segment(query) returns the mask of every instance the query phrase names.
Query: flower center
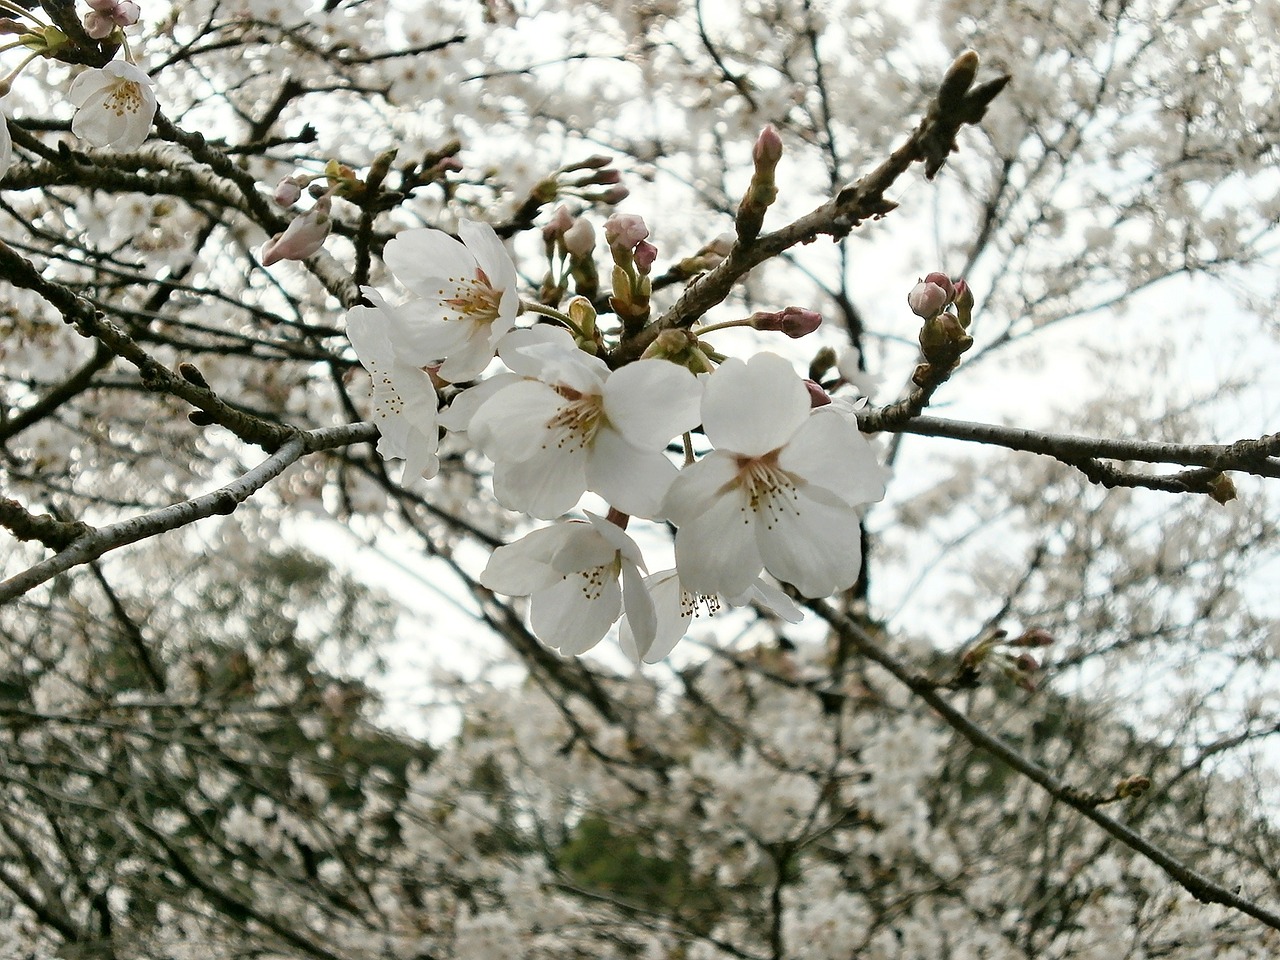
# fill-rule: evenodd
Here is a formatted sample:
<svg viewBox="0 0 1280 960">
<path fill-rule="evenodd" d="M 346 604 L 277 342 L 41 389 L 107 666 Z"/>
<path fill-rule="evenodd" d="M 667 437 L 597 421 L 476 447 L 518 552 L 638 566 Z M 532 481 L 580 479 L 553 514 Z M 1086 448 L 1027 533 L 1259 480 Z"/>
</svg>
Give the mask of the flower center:
<svg viewBox="0 0 1280 960">
<path fill-rule="evenodd" d="M 749 522 L 751 517 L 746 515 L 749 511 L 759 517 L 770 530 L 783 511 L 799 512 L 797 506 L 799 480 L 777 466 L 780 448 L 755 458 L 741 457 L 736 458 L 738 470 L 735 484 L 745 493 L 745 502 L 741 508 L 744 522 Z"/>
<path fill-rule="evenodd" d="M 571 451 L 590 447 L 596 434 L 605 421 L 602 396 L 598 394 L 584 394 L 562 385 L 552 387 L 567 401 L 546 424 L 547 431 L 552 435 L 543 445 L 544 449 L 552 443 L 561 450 Z"/>
<path fill-rule="evenodd" d="M 119 117 L 129 114 L 138 113 L 142 108 L 142 98 L 140 86 L 137 82 L 119 78 L 112 86 L 106 101 L 106 106 Z"/>
<path fill-rule="evenodd" d="M 455 316 L 449 318 L 468 322 L 475 326 L 490 325 L 498 318 L 501 298 L 501 292 L 494 288 L 483 269 L 477 267 L 474 278 L 449 278 L 449 283 L 453 285 L 453 296 L 446 296 L 446 289 L 441 289 L 438 293 L 441 298 L 441 305 L 452 310 Z"/>
<path fill-rule="evenodd" d="M 680 601 L 681 617 L 698 618 L 705 614 L 708 619 L 715 616 L 723 607 L 719 596 L 714 594 L 700 594 L 694 593 L 682 587 Z"/>
<path fill-rule="evenodd" d="M 570 575 L 580 578 L 580 590 L 587 601 L 596 601 L 602 596 L 606 583 L 617 580 L 620 575 L 621 563 L 619 558 L 615 556 L 614 562 L 580 571 L 575 574 L 566 575 L 566 580 Z"/>
</svg>

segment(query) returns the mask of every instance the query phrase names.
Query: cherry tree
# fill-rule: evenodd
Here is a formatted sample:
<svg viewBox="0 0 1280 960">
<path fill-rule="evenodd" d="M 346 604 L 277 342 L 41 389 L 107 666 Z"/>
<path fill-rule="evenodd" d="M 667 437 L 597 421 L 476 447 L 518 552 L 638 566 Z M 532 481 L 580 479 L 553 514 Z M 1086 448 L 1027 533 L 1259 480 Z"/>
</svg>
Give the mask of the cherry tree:
<svg viewBox="0 0 1280 960">
<path fill-rule="evenodd" d="M 649 3 L 183 3 L 4 3 L 9 75 L 0 134 L 0 398 L 5 826 L 0 827 L 5 930 L 21 955 L 912 957 L 1114 956 L 1270 956 L 1276 948 L 1273 799 L 1277 634 L 1266 574 L 1277 553 L 1272 490 L 1280 453 L 1265 375 L 1274 353 L 1278 26 L 1251 4 L 944 4 L 917 21 L 876 5 Z M 431 743 L 393 732 L 415 709 L 382 700 L 409 634 L 442 665 L 415 683 L 458 726 Z M 419 629 L 358 581 L 370 550 L 388 554 L 459 608 Z"/>
</svg>

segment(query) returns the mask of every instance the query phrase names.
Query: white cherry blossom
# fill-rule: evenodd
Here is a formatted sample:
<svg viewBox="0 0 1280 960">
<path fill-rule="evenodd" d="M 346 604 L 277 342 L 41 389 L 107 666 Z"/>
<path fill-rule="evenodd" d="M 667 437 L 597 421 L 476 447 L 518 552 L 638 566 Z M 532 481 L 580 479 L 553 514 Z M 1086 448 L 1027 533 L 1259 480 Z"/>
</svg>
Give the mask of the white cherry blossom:
<svg viewBox="0 0 1280 960">
<path fill-rule="evenodd" d="M 811 412 L 808 391 L 788 361 L 772 353 L 760 353 L 747 362 L 729 358 L 708 379 L 702 406 L 703 428 L 716 450 L 684 469 L 669 490 L 663 509 L 679 528 L 676 540 L 677 567 L 686 590 L 707 594 L 741 595 L 764 569 L 809 597 L 823 597 L 853 584 L 861 566 L 858 506 L 880 499 L 884 493 L 884 472 L 865 437 L 840 413 L 822 409 Z"/>
<path fill-rule="evenodd" d="M 506 507 L 548 520 L 571 510 L 587 489 L 598 494 L 620 511 L 635 516 L 658 519 L 663 498 L 678 471 L 663 451 L 671 439 L 697 425 L 701 385 L 687 369 L 661 359 L 641 360 L 611 372 L 603 361 L 575 348 L 567 332 L 556 331 L 553 340 L 501 351 L 504 361 L 523 379 L 501 388 L 484 402 L 471 420 L 470 435 L 494 463 L 494 494 Z"/>
<path fill-rule="evenodd" d="M 75 135 L 98 147 L 111 147 L 118 150 L 129 150 L 139 148 L 147 139 L 157 107 L 157 102 L 150 77 L 136 65 L 119 60 L 108 63 L 103 69 L 88 69 L 77 76 L 68 91 L 68 98 L 77 108 L 72 121 L 72 130 Z"/>
<path fill-rule="evenodd" d="M 420 365 L 441 362 L 437 375 L 451 383 L 476 378 L 494 358 L 498 341 L 512 328 L 519 308 L 515 267 L 490 225 L 462 219 L 457 226 L 462 243 L 440 230 L 425 228 L 402 231 L 386 245 L 384 260 L 399 282 L 419 298 L 403 304 L 392 318 L 394 343 L 405 360 Z"/>
<path fill-rule="evenodd" d="M 678 570 L 674 568 L 658 572 L 646 578 L 645 583 L 653 600 L 656 612 L 656 630 L 652 644 L 646 648 L 640 647 L 627 617 L 623 617 L 619 629 L 619 646 L 633 662 L 657 663 L 666 657 L 687 632 L 694 619 L 714 617 L 726 608 L 754 603 L 771 611 L 788 622 L 797 623 L 803 619 L 803 613 L 789 597 L 774 585 L 757 578 L 744 594 L 731 598 L 692 592 L 681 584 Z"/>
<path fill-rule="evenodd" d="M 385 459 L 401 459 L 405 460 L 404 479 L 407 483 L 421 477 L 433 477 L 439 470 L 436 390 L 430 376 L 420 368 L 405 362 L 397 353 L 389 338 L 386 320 L 388 308 L 373 290 L 364 293 L 374 301 L 375 307 L 354 306 L 347 314 L 347 335 L 361 362 L 371 376 L 374 417 L 380 432 L 377 450 Z"/>
<path fill-rule="evenodd" d="M 589 512 L 586 521 L 570 521 L 532 531 L 519 540 L 494 551 L 479 581 L 493 591 L 512 596 L 530 595 L 530 626 L 540 641 L 568 656 L 586 652 L 602 639 L 625 609 L 637 644 L 647 648 L 652 644 L 656 625 L 653 601 L 643 582 L 643 558 L 637 544 L 619 526 Z"/>
</svg>

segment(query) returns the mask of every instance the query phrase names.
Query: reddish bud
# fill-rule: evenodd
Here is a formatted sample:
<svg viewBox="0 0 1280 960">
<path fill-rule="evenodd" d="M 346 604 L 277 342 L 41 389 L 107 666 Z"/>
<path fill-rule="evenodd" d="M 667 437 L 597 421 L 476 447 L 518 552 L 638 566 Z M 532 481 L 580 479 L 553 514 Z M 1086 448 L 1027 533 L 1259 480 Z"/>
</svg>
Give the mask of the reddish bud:
<svg viewBox="0 0 1280 960">
<path fill-rule="evenodd" d="M 758 171 L 762 169 L 772 172 L 782 157 L 783 149 L 783 144 L 777 131 L 772 124 L 767 124 L 761 131 L 753 148 L 753 162 Z"/>
<path fill-rule="evenodd" d="M 640 273 L 646 275 L 650 272 L 658 252 L 656 246 L 645 240 L 642 240 L 636 244 L 633 255 L 636 266 Z"/>
<path fill-rule="evenodd" d="M 812 380 L 806 379 L 804 382 L 810 398 L 811 408 L 817 408 L 832 403 L 831 399 L 821 385 Z"/>
<path fill-rule="evenodd" d="M 951 280 L 947 275 L 940 272 L 933 272 L 928 274 L 923 278 L 923 282 L 935 284 L 942 288 L 947 294 L 948 302 L 950 302 L 955 294 L 955 289 Z"/>
<path fill-rule="evenodd" d="M 815 311 L 789 305 L 781 311 L 771 312 L 757 312 L 751 316 L 751 325 L 758 330 L 779 331 L 792 338 L 799 338 L 815 331 L 822 323 L 822 316 Z"/>
</svg>

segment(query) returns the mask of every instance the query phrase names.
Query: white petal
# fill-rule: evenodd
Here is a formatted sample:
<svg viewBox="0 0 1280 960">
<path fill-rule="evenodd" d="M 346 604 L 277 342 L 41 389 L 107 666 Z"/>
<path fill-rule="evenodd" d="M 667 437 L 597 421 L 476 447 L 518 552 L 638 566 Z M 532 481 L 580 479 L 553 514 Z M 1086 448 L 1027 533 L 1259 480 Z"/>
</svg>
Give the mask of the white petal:
<svg viewBox="0 0 1280 960">
<path fill-rule="evenodd" d="M 618 550 L 610 538 L 603 537 L 596 524 L 571 521 L 568 525 L 570 532 L 551 559 L 551 567 L 562 575 L 577 573 L 612 564 L 616 561 Z"/>
<path fill-rule="evenodd" d="M 578 655 L 587 651 L 602 639 L 621 613 L 622 593 L 617 578 L 610 576 L 599 584 L 594 580 L 592 571 L 562 577 L 558 582 L 536 592 L 531 599 L 530 621 L 533 632 L 542 642 L 566 655 Z"/>
<path fill-rule="evenodd" d="M 851 586 L 856 579 L 861 566 L 859 517 L 856 511 L 818 488 L 801 487 L 797 491 L 796 499 L 777 504 L 769 513 L 772 523 L 756 525 L 757 543 L 766 568 L 775 578 L 793 585 L 804 597 L 821 598 Z"/>
<path fill-rule="evenodd" d="M 503 373 L 486 379 L 454 396 L 447 407 L 439 411 L 439 424 L 454 433 L 465 433 L 469 431 L 472 419 L 480 406 L 504 387 L 521 381 L 514 374 Z M 477 447 L 482 445 L 477 440 Z"/>
<path fill-rule="evenodd" d="M 474 279 L 477 266 L 475 259 L 463 244 L 442 231 L 429 228 L 414 228 L 401 231 L 385 245 L 383 260 L 400 283 L 419 297 L 434 303 L 443 295 L 451 296 L 457 281 Z"/>
<path fill-rule="evenodd" d="M 694 593 L 733 595 L 743 593 L 758 576 L 764 564 L 757 545 L 755 515 L 747 507 L 740 492 L 735 489 L 713 499 L 695 516 L 687 520 L 678 530 L 675 543 L 676 565 L 685 588 Z"/>
<path fill-rule="evenodd" d="M 803 477 L 811 483 L 832 491 L 847 503 L 854 505 L 879 501 L 884 496 L 886 471 L 877 461 L 872 446 L 855 426 L 837 413 L 818 410 L 803 424 L 779 456 L 779 468 Z"/>
<path fill-rule="evenodd" d="M 489 279 L 491 286 L 498 290 L 514 290 L 517 282 L 516 268 L 500 240 L 490 224 L 463 219 L 458 222 L 458 234 L 466 248 Z"/>
<path fill-rule="evenodd" d="M 468 329 L 466 325 L 448 320 L 436 302 L 419 299 L 413 299 L 400 305 L 384 305 L 390 325 L 389 335 L 397 350 L 406 361 L 421 366 L 437 362 L 463 349 L 467 342 Z"/>
<path fill-rule="evenodd" d="M 481 330 L 477 335 L 471 335 L 462 340 L 454 349 L 450 350 L 436 372 L 444 380 L 451 383 L 459 383 L 474 379 L 482 374 L 494 358 L 494 350 L 485 331 Z M 466 328 L 467 324 L 455 323 L 460 327 Z"/>
<path fill-rule="evenodd" d="M 554 519 L 562 516 L 573 508 L 586 490 L 586 454 L 580 447 L 566 451 L 541 450 L 534 457 L 519 461 L 495 461 L 493 480 L 494 494 L 498 501 L 508 508 L 542 519 Z"/>
<path fill-rule="evenodd" d="M 616 430 L 607 427 L 597 432 L 593 446 L 586 458 L 586 488 L 600 495 L 614 508 L 629 515 L 651 519 L 660 519 L 663 499 L 679 471 L 662 451 L 639 449 L 626 441 Z"/>
<path fill-rule="evenodd" d="M 514 329 L 505 334 L 497 346 L 497 354 L 511 370 L 523 376 L 538 379 L 543 366 L 536 350 L 532 356 L 527 355 L 529 348 L 551 346 L 567 353 L 579 351 L 571 335 L 566 329 L 552 324 L 539 324 L 533 327 Z"/>
<path fill-rule="evenodd" d="M 811 402 L 806 387 L 789 362 L 775 354 L 764 352 L 754 355 L 748 364 L 731 357 L 708 378 L 702 406 L 702 420 L 707 436 L 716 448 L 750 456 L 759 456 L 783 446 L 808 417 Z"/>
<path fill-rule="evenodd" d="M 776 586 L 762 579 L 758 578 L 744 594 L 726 599 L 730 605 L 739 606 L 754 604 L 770 611 L 789 623 L 800 623 L 804 618 L 804 612 L 789 596 Z"/>
<path fill-rule="evenodd" d="M 559 524 L 532 531 L 513 543 L 496 548 L 479 578 L 482 585 L 498 593 L 511 596 L 524 596 L 557 582 L 562 576 L 550 566 L 551 559 L 571 534 L 572 524 Z"/>
<path fill-rule="evenodd" d="M 694 463 L 683 467 L 667 492 L 662 509 L 663 515 L 678 526 L 691 522 L 707 510 L 722 494 L 722 490 L 734 483 L 737 476 L 737 467 L 731 454 L 712 452 Z"/>
<path fill-rule="evenodd" d="M 657 619 L 654 602 L 639 571 L 633 564 L 623 562 L 621 572 L 625 610 L 636 650 L 642 658 L 651 649 L 656 637 Z"/>
<path fill-rule="evenodd" d="M 481 443 L 484 454 L 496 462 L 528 459 L 549 445 L 554 446 L 557 439 L 546 427 L 566 402 L 548 386 L 536 381 L 521 380 L 506 386 L 480 405 L 471 419 L 470 433 Z"/>
<path fill-rule="evenodd" d="M 666 360 L 652 359 L 628 364 L 610 375 L 603 388 L 605 411 L 610 421 L 629 442 L 644 449 L 662 449 L 673 438 L 697 426 L 700 421 L 700 407 L 702 388 L 696 377 L 686 369 Z"/>
</svg>

